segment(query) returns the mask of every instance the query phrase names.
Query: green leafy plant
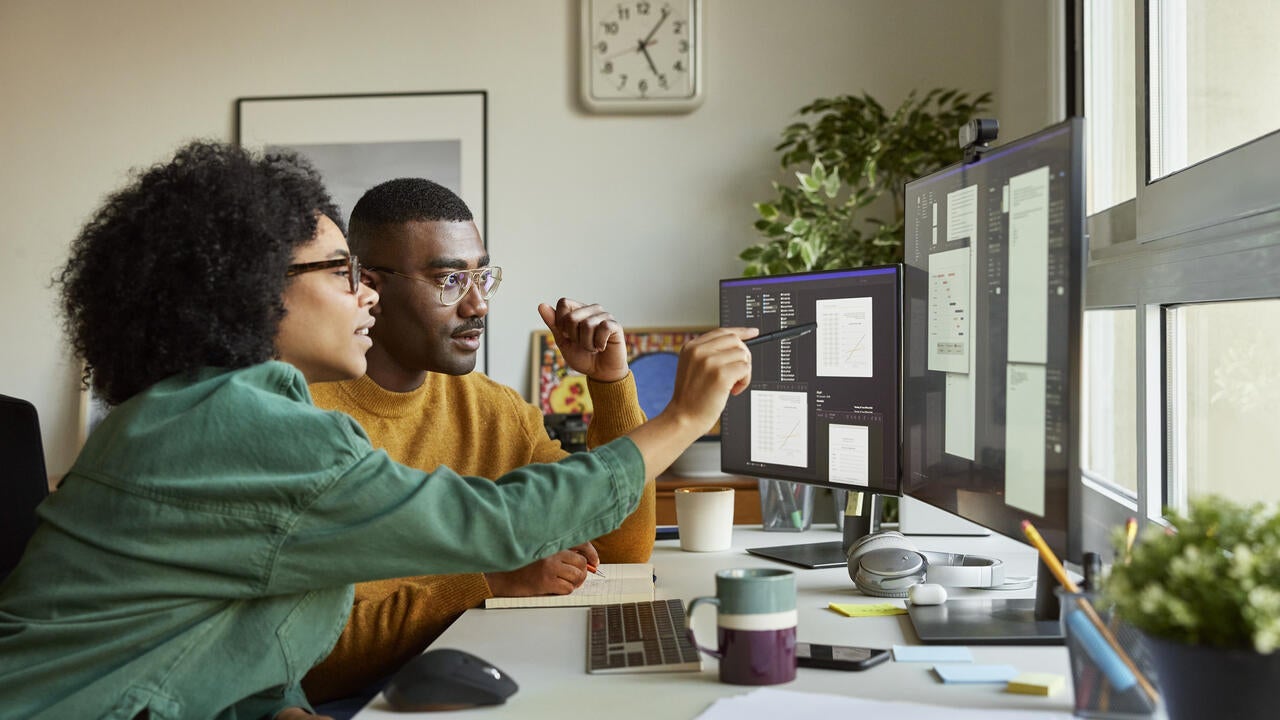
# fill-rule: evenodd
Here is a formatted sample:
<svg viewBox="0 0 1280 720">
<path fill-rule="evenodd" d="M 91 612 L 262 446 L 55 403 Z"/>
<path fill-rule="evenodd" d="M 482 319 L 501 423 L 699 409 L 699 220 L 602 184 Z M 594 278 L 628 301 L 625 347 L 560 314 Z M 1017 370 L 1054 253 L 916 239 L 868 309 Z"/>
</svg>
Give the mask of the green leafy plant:
<svg viewBox="0 0 1280 720">
<path fill-rule="evenodd" d="M 987 109 L 991 99 L 990 92 L 973 97 L 957 90 L 934 89 L 919 97 L 914 91 L 892 114 L 868 94 L 817 99 L 801 108 L 798 115 L 812 119 L 793 123 L 782 132 L 783 140 L 774 150 L 781 151 L 782 169 L 796 169 L 796 186 L 773 183 L 776 199 L 754 204 L 759 217 L 754 227 L 768 239 L 743 251 L 740 256 L 746 263 L 745 275 L 751 276 L 896 262 L 901 260 L 905 182 L 961 160 L 962 152 L 956 141 L 958 128 Z M 870 206 L 887 193 L 892 197 L 891 220 L 864 217 Z"/>
<path fill-rule="evenodd" d="M 1266 655 L 1280 647 L 1280 514 L 1274 506 L 1235 503 L 1220 497 L 1206 497 L 1192 502 L 1187 515 L 1167 512 L 1172 529 L 1150 528 L 1134 549 L 1130 561 L 1115 564 L 1104 589 L 1120 617 L 1147 634 L 1184 644 L 1255 650 Z M 1123 538 L 1117 538 L 1117 547 L 1123 548 Z"/>
</svg>

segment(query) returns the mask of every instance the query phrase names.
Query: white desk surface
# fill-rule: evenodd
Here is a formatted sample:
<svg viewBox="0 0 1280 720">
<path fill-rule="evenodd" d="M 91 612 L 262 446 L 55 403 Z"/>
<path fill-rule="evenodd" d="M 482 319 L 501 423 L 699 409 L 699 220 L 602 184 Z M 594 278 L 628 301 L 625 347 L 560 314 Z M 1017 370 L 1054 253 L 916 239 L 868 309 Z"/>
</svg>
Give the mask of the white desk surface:
<svg viewBox="0 0 1280 720">
<path fill-rule="evenodd" d="M 520 688 L 504 705 L 450 713 L 410 714 L 393 712 L 380 694 L 355 716 L 358 720 L 497 716 L 527 718 L 607 717 L 611 720 L 698 717 L 715 699 L 749 692 L 755 688 L 719 683 L 717 661 L 704 654 L 702 672 L 588 675 L 585 670 L 587 624 L 585 607 L 524 609 L 474 609 L 466 612 L 431 647 L 457 647 L 485 659 L 512 676 Z M 752 525 L 735 527 L 733 550 L 715 553 L 688 553 L 680 551 L 678 541 L 658 541 L 653 554 L 658 597 L 688 601 L 695 596 L 714 595 L 714 571 L 734 567 L 786 567 L 796 570 L 798 589 L 798 641 L 888 648 L 894 644 L 920 644 L 907 615 L 850 619 L 828 609 L 828 603 L 881 603 L 887 600 L 864 596 L 855 589 L 845 568 L 804 570 L 747 554 L 743 548 L 840 540 L 840 534 L 827 524 L 802 533 L 765 532 Z M 970 646 L 976 664 L 1010 664 L 1022 672 L 1050 672 L 1066 678 L 1065 689 L 1050 698 L 1005 693 L 1002 685 L 943 685 L 931 671 L 932 663 L 901 663 L 891 660 L 859 673 L 800 667 L 795 681 L 774 687 L 788 690 L 837 694 L 883 701 L 904 701 L 954 707 L 997 708 L 1035 712 L 1071 713 L 1072 688 L 1067 653 L 1063 646 Z M 912 537 L 919 549 L 974 553 L 1004 558 L 1010 575 L 1035 575 L 1036 554 L 1031 547 L 994 534 L 989 537 Z M 699 608 L 692 622 L 703 645 L 715 643 L 714 610 Z M 1032 597 L 1035 591 L 991 592 L 950 588 L 950 598 Z"/>
</svg>

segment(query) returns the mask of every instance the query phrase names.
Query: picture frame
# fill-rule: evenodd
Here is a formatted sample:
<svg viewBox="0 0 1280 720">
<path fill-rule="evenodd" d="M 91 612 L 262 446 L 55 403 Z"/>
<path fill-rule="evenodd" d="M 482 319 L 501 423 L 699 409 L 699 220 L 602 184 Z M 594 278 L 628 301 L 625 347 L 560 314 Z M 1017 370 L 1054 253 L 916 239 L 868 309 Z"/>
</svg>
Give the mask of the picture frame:
<svg viewBox="0 0 1280 720">
<path fill-rule="evenodd" d="M 309 159 L 319 170 L 330 193 L 343 214 L 342 222 L 345 227 L 355 203 L 371 186 L 398 177 L 426 177 L 454 191 L 470 208 L 476 225 L 487 247 L 487 92 L 482 90 L 431 92 L 241 97 L 236 100 L 235 143 L 256 150 L 291 150 Z M 487 333 L 477 357 L 476 368 L 487 373 Z"/>
<path fill-rule="evenodd" d="M 671 396 L 678 353 L 686 342 L 712 329 L 708 327 L 649 327 L 624 330 L 629 362 L 636 384 L 641 407 L 651 419 L 665 407 Z M 538 330 L 531 334 L 531 402 L 545 414 L 581 414 L 588 424 L 594 407 L 587 389 L 586 377 L 568 368 L 549 330 Z"/>
</svg>

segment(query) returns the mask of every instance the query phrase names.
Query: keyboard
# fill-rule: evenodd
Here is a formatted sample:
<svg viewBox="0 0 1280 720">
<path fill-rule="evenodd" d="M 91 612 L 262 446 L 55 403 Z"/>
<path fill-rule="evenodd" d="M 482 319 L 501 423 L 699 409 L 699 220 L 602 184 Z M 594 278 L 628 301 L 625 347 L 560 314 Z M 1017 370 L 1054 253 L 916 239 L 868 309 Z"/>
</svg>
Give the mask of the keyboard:
<svg viewBox="0 0 1280 720">
<path fill-rule="evenodd" d="M 670 599 L 600 605 L 589 607 L 587 673 L 619 673 L 697 671 L 701 669 L 700 654 L 687 637 L 685 609 L 679 600 Z"/>
</svg>

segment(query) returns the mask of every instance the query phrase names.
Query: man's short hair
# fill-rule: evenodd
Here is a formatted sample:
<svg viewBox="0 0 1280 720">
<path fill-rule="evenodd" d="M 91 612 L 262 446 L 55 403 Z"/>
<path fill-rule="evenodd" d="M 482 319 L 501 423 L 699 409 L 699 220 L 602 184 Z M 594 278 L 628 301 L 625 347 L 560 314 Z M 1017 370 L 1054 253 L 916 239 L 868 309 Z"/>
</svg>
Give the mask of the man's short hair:
<svg viewBox="0 0 1280 720">
<path fill-rule="evenodd" d="M 466 222 L 475 219 L 467 204 L 455 193 L 442 185 L 423 178 L 399 178 L 384 182 L 370 189 L 358 200 L 351 213 L 349 240 L 352 252 L 358 255 L 368 253 L 368 245 L 377 228 L 417 221 L 432 222 Z"/>
</svg>

